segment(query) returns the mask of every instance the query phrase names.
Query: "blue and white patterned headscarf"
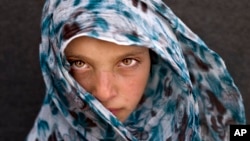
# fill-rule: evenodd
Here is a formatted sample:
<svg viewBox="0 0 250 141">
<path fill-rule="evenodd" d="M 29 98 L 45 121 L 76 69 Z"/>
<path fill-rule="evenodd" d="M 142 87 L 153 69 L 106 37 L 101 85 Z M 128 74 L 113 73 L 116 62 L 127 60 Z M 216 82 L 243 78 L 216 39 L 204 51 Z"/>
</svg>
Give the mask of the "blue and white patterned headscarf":
<svg viewBox="0 0 250 141">
<path fill-rule="evenodd" d="M 120 141 L 135 140 L 175 141 L 224 140 L 228 140 L 229 136 L 229 124 L 245 124 L 245 116 L 242 98 L 239 92 L 219 55 L 209 49 L 201 39 L 182 23 L 180 19 L 174 15 L 172 11 L 160 0 L 46 0 L 43 11 L 41 27 L 42 33 L 42 40 L 40 46 L 40 59 L 41 67 L 46 87 L 46 95 L 40 112 L 36 120 L 34 125 L 27 138 L 28 141 L 64 140 L 65 141 L 87 141 L 113 140 Z M 64 54 L 64 49 L 70 41 L 80 36 L 87 36 L 123 45 L 137 45 L 143 47 L 147 47 L 158 55 L 152 56 L 151 72 L 147 87 L 142 99 L 137 108 L 123 124 L 114 116 L 92 95 L 79 85 L 69 73 L 70 66 Z"/>
</svg>

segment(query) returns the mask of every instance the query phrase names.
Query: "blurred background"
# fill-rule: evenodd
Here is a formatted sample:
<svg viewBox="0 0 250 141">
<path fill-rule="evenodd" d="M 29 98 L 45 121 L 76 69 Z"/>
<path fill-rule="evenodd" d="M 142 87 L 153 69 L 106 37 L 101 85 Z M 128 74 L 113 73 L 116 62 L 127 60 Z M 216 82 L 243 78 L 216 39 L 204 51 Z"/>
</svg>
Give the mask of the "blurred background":
<svg viewBox="0 0 250 141">
<path fill-rule="evenodd" d="M 38 48 L 40 39 L 40 22 L 41 12 L 44 1 L 40 0 L 17 0 L 13 1 L 5 0 L 1 0 L 0 3 L 0 93 L 0 141 L 20 141 L 24 140 L 33 124 L 35 118 L 39 111 L 44 95 L 45 90 L 39 64 Z M 229 71 L 242 94 L 244 101 L 248 125 L 250 122 L 250 96 L 250 86 L 249 82 L 250 78 L 249 68 L 250 64 L 250 47 L 249 43 L 250 39 L 250 4 L 249 0 L 242 0 L 238 1 L 232 0 L 222 0 L 218 1 L 204 0 L 200 1 L 194 0 L 165 0 L 177 16 L 198 35 L 202 38 L 209 47 L 220 55 L 224 60 Z"/>
</svg>

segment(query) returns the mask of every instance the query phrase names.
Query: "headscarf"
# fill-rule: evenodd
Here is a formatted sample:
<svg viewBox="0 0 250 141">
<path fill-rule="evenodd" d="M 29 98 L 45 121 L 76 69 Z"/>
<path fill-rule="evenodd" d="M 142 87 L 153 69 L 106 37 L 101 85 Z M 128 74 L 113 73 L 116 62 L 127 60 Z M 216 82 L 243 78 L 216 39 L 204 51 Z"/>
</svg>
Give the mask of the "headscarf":
<svg viewBox="0 0 250 141">
<path fill-rule="evenodd" d="M 46 95 L 43 104 L 32 129 L 27 137 L 28 141 L 40 140 L 38 141 L 54 140 L 75 141 L 86 140 L 97 141 L 102 140 L 131 141 L 141 140 L 172 141 L 226 140 L 229 138 L 229 124 L 245 124 L 245 116 L 242 98 L 238 89 L 235 85 L 223 61 L 218 54 L 213 51 L 176 16 L 166 4 L 160 0 L 46 0 L 43 10 L 41 25 L 40 61 L 42 73 L 46 86 Z M 121 122 L 102 105 L 92 94 L 88 92 L 76 82 L 69 72 L 70 66 L 64 54 L 64 50 L 69 42 L 80 36 L 86 36 L 111 42 L 121 45 L 135 45 L 149 48 L 155 55 L 151 56 L 152 61 L 150 74 L 146 90 L 141 101 L 125 122 Z"/>
</svg>

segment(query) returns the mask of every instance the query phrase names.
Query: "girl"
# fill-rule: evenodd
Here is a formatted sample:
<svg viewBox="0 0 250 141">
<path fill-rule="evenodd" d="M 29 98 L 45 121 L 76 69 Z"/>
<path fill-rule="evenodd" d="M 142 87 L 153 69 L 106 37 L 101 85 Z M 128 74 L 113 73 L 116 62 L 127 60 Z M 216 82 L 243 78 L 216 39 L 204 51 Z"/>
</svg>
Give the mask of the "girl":
<svg viewBox="0 0 250 141">
<path fill-rule="evenodd" d="M 40 46 L 40 61 L 46 88 L 46 96 L 40 112 L 31 131 L 27 138 L 28 141 L 62 140 L 69 141 L 92 140 L 90 141 L 109 140 L 125 141 L 130 140 L 153 140 L 160 141 L 171 140 L 175 141 L 224 140 L 229 140 L 229 124 L 245 124 L 245 116 L 242 98 L 239 91 L 235 85 L 222 60 L 216 53 L 209 49 L 201 39 L 182 23 L 162 1 L 156 0 L 47 0 L 44 6 L 41 25 L 42 33 L 42 40 Z"/>
</svg>

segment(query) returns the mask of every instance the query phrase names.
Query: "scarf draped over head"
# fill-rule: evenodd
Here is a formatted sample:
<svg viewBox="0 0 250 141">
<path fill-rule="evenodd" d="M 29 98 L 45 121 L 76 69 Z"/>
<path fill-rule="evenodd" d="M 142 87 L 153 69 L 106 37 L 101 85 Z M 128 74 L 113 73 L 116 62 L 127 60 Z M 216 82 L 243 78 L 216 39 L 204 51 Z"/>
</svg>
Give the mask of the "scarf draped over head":
<svg viewBox="0 0 250 141">
<path fill-rule="evenodd" d="M 41 141 L 50 140 L 78 141 L 83 140 L 97 141 L 102 140 L 114 140 L 119 141 L 134 140 L 150 140 L 161 141 L 171 140 L 175 141 L 190 140 L 194 141 L 203 140 L 225 140 L 229 138 L 229 124 L 245 124 L 245 118 L 244 109 L 241 95 L 225 66 L 223 61 L 218 54 L 208 48 L 204 42 L 195 34 L 160 0 L 46 0 L 44 5 L 41 26 L 40 62 L 42 72 L 46 86 L 46 95 L 41 109 L 33 127 L 26 140 L 32 141 L 37 140 Z M 64 50 L 68 43 L 79 36 L 86 36 L 111 42 L 121 45 L 135 45 L 148 48 L 154 53 L 151 57 L 151 70 L 146 90 L 141 101 L 138 106 L 124 123 L 121 122 L 106 109 L 92 94 L 88 92 L 76 82 L 69 72 L 70 66 L 64 54 Z"/>
</svg>

